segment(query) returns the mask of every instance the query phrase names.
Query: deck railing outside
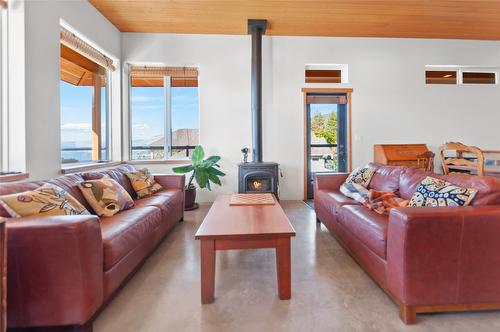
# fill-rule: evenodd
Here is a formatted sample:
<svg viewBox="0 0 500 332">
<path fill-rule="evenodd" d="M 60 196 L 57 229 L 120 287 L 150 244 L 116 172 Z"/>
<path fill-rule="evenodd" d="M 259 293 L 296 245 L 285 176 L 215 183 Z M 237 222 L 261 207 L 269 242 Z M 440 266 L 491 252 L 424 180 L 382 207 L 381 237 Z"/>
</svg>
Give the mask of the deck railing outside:
<svg viewBox="0 0 500 332">
<path fill-rule="evenodd" d="M 160 146 L 131 146 L 131 160 L 159 160 L 164 159 L 164 147 Z M 77 147 L 73 148 L 61 148 L 62 156 L 62 163 L 71 163 L 88 162 L 92 161 L 91 155 L 92 151 L 92 147 Z M 172 156 L 179 157 L 190 157 L 192 152 L 196 146 L 192 145 L 175 145 L 171 147 Z"/>
</svg>

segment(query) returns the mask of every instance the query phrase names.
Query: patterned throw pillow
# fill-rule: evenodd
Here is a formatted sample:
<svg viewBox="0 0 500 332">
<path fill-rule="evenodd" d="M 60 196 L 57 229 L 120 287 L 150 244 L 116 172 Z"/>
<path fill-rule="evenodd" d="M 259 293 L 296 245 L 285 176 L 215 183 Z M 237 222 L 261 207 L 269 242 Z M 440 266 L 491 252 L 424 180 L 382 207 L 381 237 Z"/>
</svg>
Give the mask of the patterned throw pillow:
<svg viewBox="0 0 500 332">
<path fill-rule="evenodd" d="M 161 185 L 157 183 L 152 175 L 147 168 L 144 168 L 134 172 L 125 173 L 130 180 L 133 188 L 137 194 L 138 198 L 143 198 L 153 194 L 163 189 Z"/>
<path fill-rule="evenodd" d="M 11 217 L 19 218 L 29 216 L 44 216 L 67 215 L 86 215 L 90 214 L 84 206 L 75 198 L 63 189 L 55 185 L 48 183 L 32 191 L 26 191 L 24 192 L 0 196 L 0 203 Z"/>
<path fill-rule="evenodd" d="M 353 171 L 351 173 L 348 177 L 345 183 L 353 183 L 358 184 L 366 188 L 367 188 L 376 170 L 375 168 L 369 167 L 359 167 L 361 168 L 357 168 Z"/>
<path fill-rule="evenodd" d="M 134 201 L 128 193 L 119 183 L 112 179 L 107 175 L 106 175 L 100 179 L 91 180 L 80 182 L 78 186 L 87 201 L 94 210 L 99 216 L 112 216 L 120 211 L 130 208 L 134 206 Z"/>
<path fill-rule="evenodd" d="M 478 190 L 461 187 L 443 180 L 431 177 L 426 177 L 417 188 L 416 192 L 414 193 L 408 206 L 415 207 L 429 206 L 433 207 L 456 206 L 468 206 L 474 198 Z"/>
</svg>

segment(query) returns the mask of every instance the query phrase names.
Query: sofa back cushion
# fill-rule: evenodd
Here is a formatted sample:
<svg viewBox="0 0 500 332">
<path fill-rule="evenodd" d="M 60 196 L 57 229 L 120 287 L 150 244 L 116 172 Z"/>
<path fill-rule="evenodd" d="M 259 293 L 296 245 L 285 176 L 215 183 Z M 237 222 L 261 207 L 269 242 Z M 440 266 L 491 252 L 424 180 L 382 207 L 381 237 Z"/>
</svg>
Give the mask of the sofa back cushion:
<svg viewBox="0 0 500 332">
<path fill-rule="evenodd" d="M 372 189 L 378 191 L 391 192 L 399 194 L 400 176 L 404 171 L 407 168 L 403 166 L 387 166 L 376 163 L 370 163 L 366 166 L 373 167 L 377 169 L 370 182 L 368 189 Z"/>
<path fill-rule="evenodd" d="M 485 177 L 466 175 L 468 174 L 453 174 L 445 175 L 428 172 L 413 168 L 407 168 L 400 177 L 400 196 L 405 199 L 411 199 L 417 188 L 420 184 L 428 175 L 460 186 L 477 190 L 477 193 L 470 205 L 474 206 L 487 205 L 500 205 L 500 179 L 498 178 L 485 176 Z"/>
<path fill-rule="evenodd" d="M 120 184 L 129 194 L 133 199 L 137 199 L 137 195 L 133 188 L 129 179 L 125 174 L 129 172 L 135 171 L 135 169 L 132 165 L 124 164 L 126 165 L 121 165 L 117 167 L 89 172 L 80 173 L 85 180 L 92 180 L 101 179 L 105 175 L 107 175 L 114 180 Z"/>
</svg>

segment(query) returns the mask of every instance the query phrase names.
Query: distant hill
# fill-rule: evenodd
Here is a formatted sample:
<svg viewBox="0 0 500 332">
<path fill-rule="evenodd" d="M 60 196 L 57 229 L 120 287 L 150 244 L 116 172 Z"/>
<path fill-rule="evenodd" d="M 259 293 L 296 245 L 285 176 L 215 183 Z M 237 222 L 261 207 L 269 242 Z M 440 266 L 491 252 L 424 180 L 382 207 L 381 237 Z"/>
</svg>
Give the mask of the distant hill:
<svg viewBox="0 0 500 332">
<path fill-rule="evenodd" d="M 199 145 L 199 129 L 190 129 L 182 128 L 184 129 L 179 129 L 172 132 L 172 145 L 177 146 L 184 146 L 189 145 L 194 146 Z M 149 144 L 149 146 L 158 147 L 158 146 L 162 147 L 164 144 L 164 137 L 160 137 Z"/>
</svg>

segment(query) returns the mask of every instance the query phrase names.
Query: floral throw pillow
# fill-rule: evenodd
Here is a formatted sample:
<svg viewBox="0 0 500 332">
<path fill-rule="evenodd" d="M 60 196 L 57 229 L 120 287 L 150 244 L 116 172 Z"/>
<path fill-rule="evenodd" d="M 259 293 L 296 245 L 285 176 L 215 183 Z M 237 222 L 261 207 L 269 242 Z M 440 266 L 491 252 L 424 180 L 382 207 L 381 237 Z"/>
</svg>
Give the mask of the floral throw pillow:
<svg viewBox="0 0 500 332">
<path fill-rule="evenodd" d="M 91 180 L 80 182 L 78 186 L 87 201 L 94 210 L 99 216 L 112 216 L 120 211 L 130 208 L 134 206 L 134 201 L 126 190 L 117 182 L 107 175 L 99 179 Z"/>
<path fill-rule="evenodd" d="M 366 188 L 367 188 L 376 170 L 375 168 L 369 167 L 360 167 L 351 172 L 347 179 L 344 183 L 354 183 L 362 186 Z"/>
<path fill-rule="evenodd" d="M 0 196 L 0 205 L 8 212 L 11 217 L 17 218 L 31 216 L 44 216 L 67 215 L 86 215 L 90 214 L 84 206 L 75 198 L 63 189 L 55 185 L 47 183 L 35 190 Z"/>
<path fill-rule="evenodd" d="M 163 189 L 163 187 L 155 181 L 154 176 L 150 173 L 148 169 L 144 168 L 134 172 L 125 173 L 128 178 L 130 179 L 132 186 L 134 190 L 137 194 L 138 198 L 143 198 L 153 194 Z"/>
<path fill-rule="evenodd" d="M 468 206 L 474 198 L 478 190 L 458 186 L 443 180 L 431 177 L 426 177 L 421 183 L 412 197 L 408 206 L 415 207 L 429 206 L 432 207 L 459 206 Z"/>
</svg>

